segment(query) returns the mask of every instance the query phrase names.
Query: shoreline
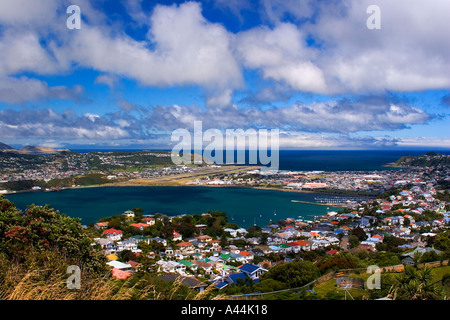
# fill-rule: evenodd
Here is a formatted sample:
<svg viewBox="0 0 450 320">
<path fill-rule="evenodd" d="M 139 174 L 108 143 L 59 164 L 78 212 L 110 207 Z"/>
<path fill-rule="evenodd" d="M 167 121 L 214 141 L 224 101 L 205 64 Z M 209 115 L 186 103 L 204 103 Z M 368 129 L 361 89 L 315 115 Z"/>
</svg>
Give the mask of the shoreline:
<svg viewBox="0 0 450 320">
<path fill-rule="evenodd" d="M 339 197 L 345 197 L 352 196 L 356 198 L 363 196 L 350 193 L 337 195 L 331 192 L 326 192 L 326 190 L 322 190 L 319 192 L 312 190 L 285 189 L 283 188 L 275 188 L 260 186 L 236 185 L 198 185 L 194 184 L 186 185 L 160 184 L 151 184 L 147 185 L 140 183 L 133 183 L 132 180 L 128 182 L 111 183 L 98 185 L 92 185 L 69 187 L 65 187 L 58 190 L 27 190 L 3 193 L 1 194 L 6 195 L 25 193 L 42 192 L 58 192 L 66 190 L 70 190 L 94 188 L 115 187 L 195 187 L 222 188 L 234 188 L 251 189 L 271 191 L 276 191 L 294 193 L 310 194 L 325 195 Z M 313 202 L 304 202 L 305 203 L 315 205 L 343 208 L 347 205 L 339 204 L 315 203 Z M 303 201 L 293 199 L 292 202 L 303 202 Z M 376 197 L 372 196 L 367 196 L 370 197 Z"/>
</svg>

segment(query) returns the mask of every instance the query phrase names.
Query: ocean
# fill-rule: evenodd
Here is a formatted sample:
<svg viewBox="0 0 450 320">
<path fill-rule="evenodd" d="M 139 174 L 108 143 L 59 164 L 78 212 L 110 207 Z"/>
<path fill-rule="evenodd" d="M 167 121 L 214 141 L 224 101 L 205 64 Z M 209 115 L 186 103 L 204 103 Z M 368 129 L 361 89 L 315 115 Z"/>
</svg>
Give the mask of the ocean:
<svg viewBox="0 0 450 320">
<path fill-rule="evenodd" d="M 435 151 L 444 154 L 450 154 L 450 150 L 444 150 L 352 150 L 279 150 L 279 170 L 306 171 L 371 171 L 391 169 L 398 170 L 398 168 L 385 168 L 386 164 L 394 162 L 404 155 L 410 155 L 417 156 L 425 153 L 429 151 Z M 105 149 L 101 150 L 84 149 L 72 150 L 74 151 L 84 153 L 95 151 L 105 152 L 114 150 Z M 245 158 L 248 165 L 248 150 L 247 149 Z M 123 151 L 141 151 L 136 149 L 122 150 Z M 224 162 L 226 158 L 224 150 Z M 235 151 L 235 159 L 237 158 Z M 260 166 L 260 163 L 255 164 Z"/>
</svg>

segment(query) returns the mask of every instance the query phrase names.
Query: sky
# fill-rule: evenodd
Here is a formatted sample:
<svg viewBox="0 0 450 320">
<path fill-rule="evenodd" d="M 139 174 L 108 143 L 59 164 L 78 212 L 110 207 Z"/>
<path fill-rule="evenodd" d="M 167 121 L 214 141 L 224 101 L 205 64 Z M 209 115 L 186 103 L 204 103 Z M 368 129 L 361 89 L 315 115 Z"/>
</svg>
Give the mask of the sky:
<svg viewBox="0 0 450 320">
<path fill-rule="evenodd" d="M 450 149 L 450 18 L 450 0 L 282 0 L 216 0 L 194 1 L 118 0 L 1 0 L 0 5 L 0 141 L 13 146 L 36 145 L 58 148 L 172 149 L 171 134 L 177 129 L 193 130 L 195 121 L 202 121 L 202 129 L 256 129 L 278 129 L 280 149 L 443 149 Z M 79 6 L 79 16 L 67 8 L 71 5 Z M 69 24 L 80 20 L 79 29 Z M 378 12 L 367 10 L 373 5 L 377 6 Z"/>
</svg>

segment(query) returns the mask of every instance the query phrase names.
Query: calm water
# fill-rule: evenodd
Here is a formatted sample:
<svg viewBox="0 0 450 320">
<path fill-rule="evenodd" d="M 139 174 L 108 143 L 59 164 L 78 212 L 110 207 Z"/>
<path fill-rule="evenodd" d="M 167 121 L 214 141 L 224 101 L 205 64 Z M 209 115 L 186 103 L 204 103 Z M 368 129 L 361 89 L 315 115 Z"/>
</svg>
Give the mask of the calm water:
<svg viewBox="0 0 450 320">
<path fill-rule="evenodd" d="M 181 214 L 200 214 L 210 210 L 218 210 L 227 212 L 229 219 L 243 227 L 249 227 L 255 223 L 260 226 L 266 225 L 271 219 L 275 221 L 282 218 L 292 217 L 296 218 L 300 216 L 307 220 L 326 213 L 327 207 L 323 206 L 295 203 L 290 201 L 294 199 L 313 202 L 315 195 L 277 191 L 238 188 L 202 187 L 105 187 L 101 188 L 93 188 L 66 190 L 59 192 L 38 192 L 8 195 L 9 199 L 15 203 L 21 209 L 32 203 L 39 205 L 49 204 L 54 208 L 72 217 L 81 217 L 83 225 L 95 222 L 101 217 L 120 214 L 127 210 L 137 207 L 143 208 L 145 214 L 163 213 L 171 216 Z M 418 155 L 428 152 L 419 150 L 409 151 L 402 150 L 380 151 L 293 151 L 281 150 L 280 154 L 280 170 L 366 171 L 379 170 L 387 170 L 383 165 L 395 161 L 404 155 Z M 439 152 L 449 154 L 448 150 Z"/>
<path fill-rule="evenodd" d="M 171 216 L 181 214 L 199 214 L 204 213 L 208 210 L 226 211 L 230 222 L 234 222 L 243 227 L 247 228 L 255 223 L 260 226 L 266 226 L 270 220 L 276 221 L 283 218 L 291 217 L 296 218 L 300 216 L 307 220 L 311 220 L 316 216 L 322 215 L 334 208 L 324 206 L 294 203 L 290 200 L 314 201 L 314 194 L 226 187 L 101 187 L 99 188 L 89 188 L 65 190 L 58 192 L 36 192 L 6 195 L 10 200 L 23 210 L 30 204 L 42 205 L 49 204 L 54 208 L 69 216 L 81 218 L 83 224 L 97 222 L 99 218 L 123 213 L 125 211 L 137 207 L 144 208 L 144 214 L 162 213 Z"/>
</svg>

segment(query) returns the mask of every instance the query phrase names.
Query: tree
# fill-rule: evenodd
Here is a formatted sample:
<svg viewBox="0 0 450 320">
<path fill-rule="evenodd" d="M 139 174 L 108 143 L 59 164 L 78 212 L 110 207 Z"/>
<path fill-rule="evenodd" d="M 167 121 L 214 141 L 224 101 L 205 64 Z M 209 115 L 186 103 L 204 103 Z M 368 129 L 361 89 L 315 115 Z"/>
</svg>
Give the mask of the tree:
<svg viewBox="0 0 450 320">
<path fill-rule="evenodd" d="M 141 208 L 134 208 L 130 211 L 133 211 L 135 215 L 135 218 L 134 218 L 136 222 L 140 222 L 143 218 L 144 217 L 143 214 L 144 210 Z"/>
<path fill-rule="evenodd" d="M 439 249 L 437 250 L 445 251 L 449 249 L 450 249 L 450 231 L 448 231 L 446 232 L 436 236 L 434 240 L 434 248 Z"/>
<path fill-rule="evenodd" d="M 402 300 L 433 300 L 439 298 L 438 291 L 437 287 L 435 286 L 435 282 L 433 282 L 431 269 L 426 267 L 419 271 L 416 271 L 416 269 L 410 266 L 406 266 L 403 273 L 396 277 L 395 289 L 395 293 L 396 297 Z"/>
<path fill-rule="evenodd" d="M 349 248 L 351 249 L 357 247 L 360 243 L 358 237 L 354 235 L 351 235 L 349 238 Z"/>
<path fill-rule="evenodd" d="M 288 288 L 286 284 L 280 281 L 269 278 L 265 279 L 254 285 L 254 289 L 257 291 L 266 292 L 275 291 L 284 289 Z"/>
<path fill-rule="evenodd" d="M 352 269 L 357 267 L 357 263 L 354 260 L 353 256 L 350 254 L 346 255 L 343 255 L 333 256 L 326 259 L 320 261 L 316 264 L 321 273 L 323 274 L 331 270 L 348 269 Z"/>
<path fill-rule="evenodd" d="M 15 205 L 0 195 L 0 255 L 11 261 L 13 260 L 23 262 L 31 255 L 39 254 L 53 250 L 60 254 L 68 257 L 78 263 L 82 263 L 83 267 L 92 271 L 101 273 L 104 267 L 105 259 L 103 255 L 93 247 L 91 239 L 83 233 L 83 229 L 79 219 L 71 218 L 59 213 L 47 205 L 43 207 L 34 205 L 28 206 L 24 214 L 20 211 L 16 209 Z"/>
<path fill-rule="evenodd" d="M 272 279 L 286 284 L 288 288 L 293 288 L 302 286 L 314 280 L 320 276 L 320 272 L 318 268 L 312 262 L 299 260 L 296 260 L 291 262 L 280 264 L 273 267 L 266 273 L 262 276 L 262 280 Z"/>
<path fill-rule="evenodd" d="M 352 235 L 357 236 L 359 241 L 363 241 L 367 239 L 367 236 L 365 232 L 361 227 L 357 227 L 352 230 Z"/>
</svg>

